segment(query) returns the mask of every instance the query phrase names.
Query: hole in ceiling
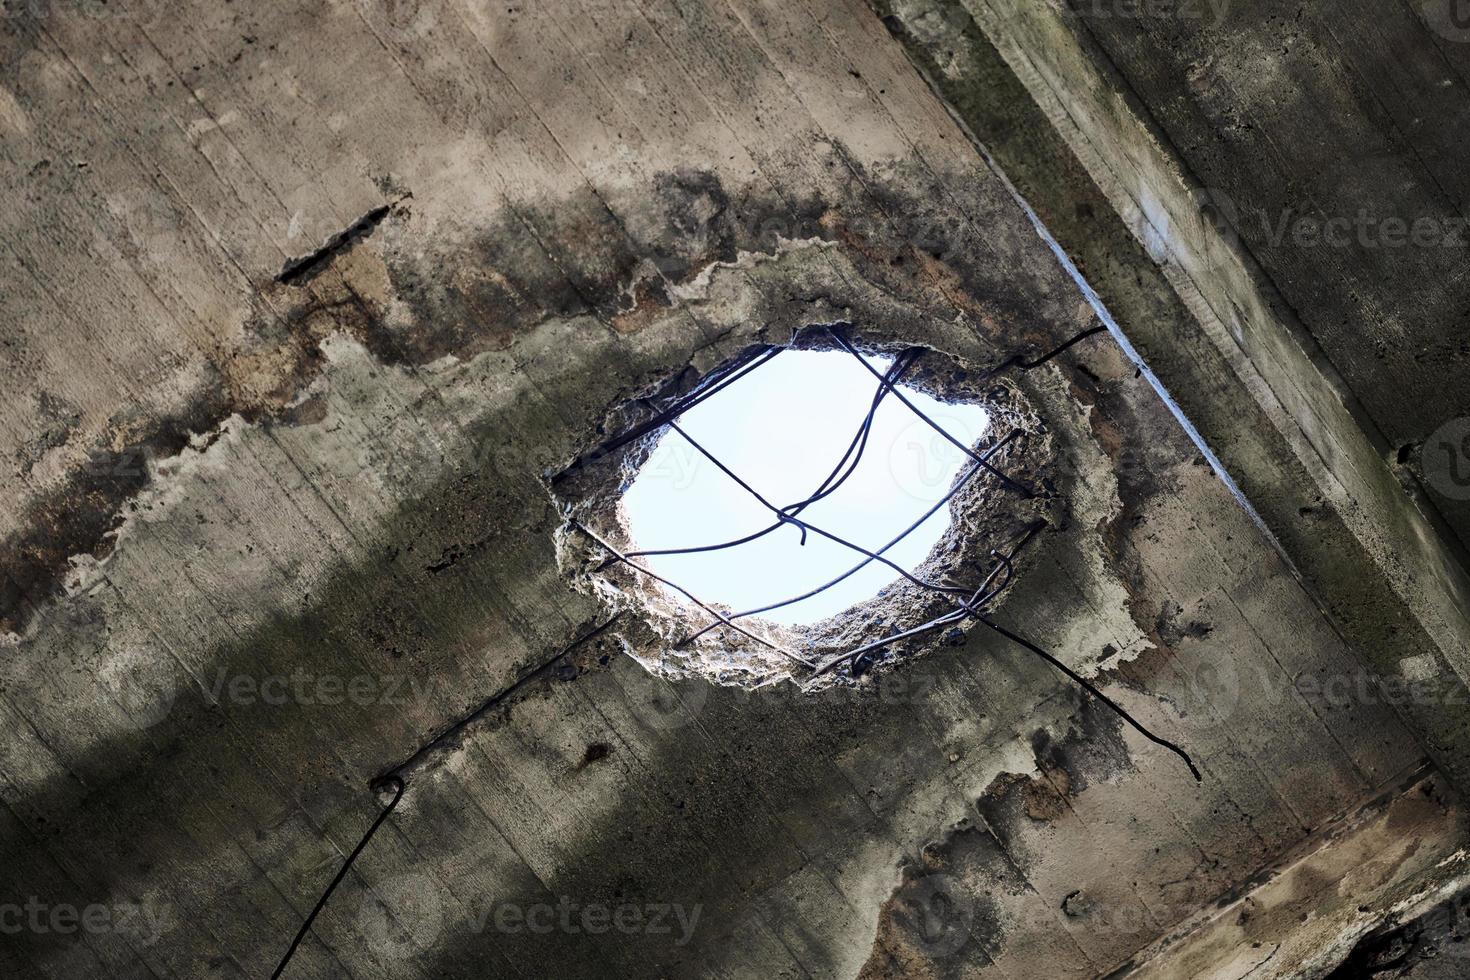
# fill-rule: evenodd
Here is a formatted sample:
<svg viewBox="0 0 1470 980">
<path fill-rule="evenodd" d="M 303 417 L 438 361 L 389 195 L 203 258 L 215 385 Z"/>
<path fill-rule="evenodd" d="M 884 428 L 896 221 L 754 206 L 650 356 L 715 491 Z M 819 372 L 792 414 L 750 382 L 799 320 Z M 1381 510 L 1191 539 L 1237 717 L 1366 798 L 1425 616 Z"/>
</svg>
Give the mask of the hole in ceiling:
<svg viewBox="0 0 1470 980">
<path fill-rule="evenodd" d="M 772 512 L 729 474 L 734 474 L 776 506 L 798 504 L 823 485 L 874 403 L 875 376 L 892 368 L 892 356 L 863 355 L 871 371 L 844 351 L 791 349 L 691 409 L 660 437 L 621 500 L 633 546 L 644 552 L 682 549 L 692 542 L 741 540 L 771 525 Z M 917 519 L 923 521 L 883 554 L 909 572 L 919 568 L 952 525 L 947 506 L 922 515 L 947 495 L 969 458 L 956 444 L 973 448 L 990 429 L 990 414 L 979 403 L 946 402 L 912 386 L 898 385 L 906 398 L 955 440 L 951 442 L 896 397 L 879 400 L 861 453 L 834 491 L 800 510 L 800 519 L 872 550 L 899 536 Z M 864 558 L 851 548 L 788 523 L 771 532 L 725 550 L 645 555 L 644 564 L 705 601 L 742 612 L 763 608 L 762 619 L 787 626 L 813 624 L 870 599 L 900 576 L 894 568 L 874 561 L 819 593 L 787 605 L 772 606 L 841 576 Z"/>
<path fill-rule="evenodd" d="M 595 593 L 611 615 L 629 613 L 617 630 L 626 650 L 645 666 L 673 677 L 695 672 L 724 683 L 755 687 L 790 678 L 808 689 L 859 680 L 878 665 L 961 642 L 971 623 L 965 608 L 992 608 L 1010 587 L 1017 555 L 1052 518 L 1057 499 L 1045 474 L 1053 437 L 1018 383 L 995 368 L 893 336 L 857 338 L 845 324 L 797 330 L 787 346 L 754 343 L 706 373 L 678 366 L 638 394 L 611 405 L 593 443 L 552 479 L 552 493 L 565 520 L 557 532 L 560 559 L 578 588 Z"/>
</svg>

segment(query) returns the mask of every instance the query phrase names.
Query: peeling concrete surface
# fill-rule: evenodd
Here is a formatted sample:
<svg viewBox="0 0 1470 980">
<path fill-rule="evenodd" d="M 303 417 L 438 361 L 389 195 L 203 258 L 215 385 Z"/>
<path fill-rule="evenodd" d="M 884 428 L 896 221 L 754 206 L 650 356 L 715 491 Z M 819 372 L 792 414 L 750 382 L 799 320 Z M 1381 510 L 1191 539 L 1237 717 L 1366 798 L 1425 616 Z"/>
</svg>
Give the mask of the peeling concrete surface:
<svg viewBox="0 0 1470 980">
<path fill-rule="evenodd" d="M 1391 921 L 1362 939 L 1328 977 L 1337 980 L 1358 976 L 1394 976 L 1416 978 L 1453 978 L 1464 973 L 1463 956 L 1467 930 L 1465 926 L 1466 900 L 1463 894 L 1449 897 L 1405 922 Z"/>
<path fill-rule="evenodd" d="M 113 927 L 72 933 L 30 927 L 0 948 L 7 973 L 24 976 L 264 976 L 381 804 L 367 782 L 476 709 L 491 707 L 421 769 L 292 962 L 291 977 L 463 976 L 666 977 L 1096 976 L 1122 966 L 1422 767 L 1425 748 L 1389 702 L 1300 681 L 1357 677 L 1360 663 L 1128 354 L 1106 334 L 1015 380 L 1053 438 L 1047 475 L 1067 503 L 997 618 L 1032 635 L 1160 733 L 1186 744 L 1207 774 L 1203 783 L 1023 651 L 978 633 L 845 686 L 806 695 L 787 682 L 752 690 L 644 671 L 615 629 L 572 645 L 604 613 L 558 560 L 552 477 L 607 433 L 607 409 L 686 370 L 709 371 L 753 340 L 838 320 L 985 364 L 1041 353 L 1102 321 L 1100 312 L 872 13 L 860 4 L 567 3 L 522 8 L 352 4 L 285 10 L 267 3 L 107 18 L 75 10 L 0 21 L 0 170 L 17 203 L 6 215 L 5 380 L 6 483 L 0 696 L 0 906 L 105 910 Z M 1441 843 L 1459 839 L 1460 806 L 1448 791 L 1436 804 Z M 95 461 L 139 460 L 123 477 Z"/>
</svg>

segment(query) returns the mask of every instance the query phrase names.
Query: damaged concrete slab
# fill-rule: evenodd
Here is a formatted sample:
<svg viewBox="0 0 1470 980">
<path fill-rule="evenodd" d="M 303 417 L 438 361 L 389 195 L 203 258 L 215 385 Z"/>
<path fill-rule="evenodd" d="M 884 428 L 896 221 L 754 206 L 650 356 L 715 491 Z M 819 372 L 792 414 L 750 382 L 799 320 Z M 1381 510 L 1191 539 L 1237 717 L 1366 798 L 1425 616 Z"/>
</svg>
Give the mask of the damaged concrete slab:
<svg viewBox="0 0 1470 980">
<path fill-rule="evenodd" d="M 1189 213 L 1198 131 L 1220 125 L 1170 100 L 1233 98 L 1151 65 L 1149 46 L 1190 26 L 1130 34 L 1071 11 L 947 2 L 569 1 L 492 8 L 450 2 L 116 6 L 48 2 L 0 19 L 0 172 L 13 205 L 3 217 L 4 510 L 0 510 L 0 963 L 14 976 L 607 977 L 1313 976 L 1453 962 L 1466 871 L 1464 554 L 1454 508 L 1437 504 L 1425 428 L 1457 413 L 1451 367 L 1395 354 L 1381 370 L 1316 304 L 1332 267 L 1320 255 L 1225 248 L 1220 227 Z M 1033 494 L 1013 501 L 1001 480 L 955 502 L 953 530 L 916 576 L 968 596 L 986 567 L 1005 575 L 982 611 L 906 580 L 813 635 L 781 636 L 830 671 L 742 655 L 729 624 L 692 649 L 680 637 L 702 610 L 597 552 L 579 526 L 627 549 L 616 497 L 643 459 L 625 432 L 767 350 L 849 340 L 866 349 L 913 355 L 915 385 L 1003 409 L 1025 435 L 985 459 Z M 1325 86 L 1340 77 L 1249 48 L 1273 18 L 1244 9 L 1212 28 L 1233 45 L 1214 69 L 1238 82 L 1256 56 Z M 1399 273 L 1360 302 L 1416 324 L 1411 285 L 1454 273 L 1395 254 Z M 905 634 L 861 662 L 840 657 L 880 630 Z M 1396 408 L 1392 385 L 1417 384 L 1437 396 Z M 1266 178 L 1244 172 L 1229 199 L 1247 200 Z M 1367 341 L 1420 349 L 1384 326 Z M 907 631 L 958 607 L 944 630 Z M 1024 551 L 991 550 L 1029 527 Z"/>
</svg>

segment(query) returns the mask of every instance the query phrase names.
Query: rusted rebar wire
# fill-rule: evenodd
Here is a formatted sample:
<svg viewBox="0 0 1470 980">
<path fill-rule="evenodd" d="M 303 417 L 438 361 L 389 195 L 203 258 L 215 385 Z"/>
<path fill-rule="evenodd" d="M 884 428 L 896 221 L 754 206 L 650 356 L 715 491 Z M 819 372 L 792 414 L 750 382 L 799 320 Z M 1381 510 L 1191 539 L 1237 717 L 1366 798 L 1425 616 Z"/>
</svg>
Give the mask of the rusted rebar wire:
<svg viewBox="0 0 1470 980">
<path fill-rule="evenodd" d="M 717 384 L 683 397 L 673 406 L 634 426 L 580 456 L 552 479 L 554 484 L 562 481 L 570 474 L 584 466 L 603 458 L 664 425 L 669 419 L 676 418 L 764 364 L 786 348 L 764 346 L 753 349 L 754 353 L 747 362 L 733 366 Z"/>
<path fill-rule="evenodd" d="M 748 348 L 727 362 L 716 367 L 697 381 L 690 390 L 681 394 L 671 394 L 661 399 L 671 405 L 692 400 L 703 400 L 739 377 L 732 377 L 736 372 L 749 373 L 744 370 L 748 364 L 751 370 L 761 365 L 751 362 L 769 360 L 785 348 L 762 343 Z M 690 404 L 684 408 L 685 412 L 694 405 Z"/>
<path fill-rule="evenodd" d="M 962 620 L 998 596 L 1010 583 L 1013 577 L 1012 560 L 1007 556 L 991 552 L 997 563 L 982 585 L 963 607 L 916 627 L 867 643 L 838 655 L 830 661 L 819 664 L 815 672 L 819 675 L 842 661 L 855 662 L 865 655 L 897 642 Z M 985 589 L 993 577 L 1002 570 L 1006 573 L 1003 581 L 992 589 Z"/>
<path fill-rule="evenodd" d="M 759 607 L 732 613 L 729 618 L 739 619 L 781 608 L 809 599 L 838 584 L 869 565 L 874 559 L 864 557 L 862 561 L 822 585 L 800 595 Z M 976 462 L 954 484 L 951 489 L 914 522 L 877 550 L 876 554 L 883 554 L 908 536 L 944 506 L 980 471 L 981 467 Z M 982 454 L 988 459 L 1022 433 L 1021 429 L 1013 429 L 1008 435 Z M 676 649 L 684 647 L 720 624 L 712 623 L 675 644 Z"/>
<path fill-rule="evenodd" d="M 851 477 L 861 461 L 874 418 L 883 398 L 890 390 L 881 384 L 874 396 L 871 406 L 838 463 L 812 494 L 803 500 L 784 506 L 781 510 L 794 516 L 812 504 L 829 496 Z M 766 536 L 789 522 L 779 520 L 766 527 L 739 538 L 711 544 L 671 549 L 653 549 L 629 552 L 629 557 L 641 557 L 703 553 L 740 546 Z M 920 348 L 911 348 L 895 359 L 885 376 L 896 382 L 917 359 Z M 855 449 L 857 453 L 846 472 L 838 476 Z M 806 533 L 802 531 L 802 541 L 804 545 Z"/>
<path fill-rule="evenodd" d="M 1010 584 L 1013 576 L 1013 562 L 1020 552 L 1047 523 L 1039 519 L 1028 526 L 1007 555 L 992 550 L 991 555 L 998 562 L 969 599 L 958 608 L 919 625 L 834 655 L 819 663 L 814 669 L 814 678 L 829 672 L 844 663 L 892 644 L 959 621 L 970 615 L 978 615 L 980 608 L 991 601 Z M 1006 573 L 1004 581 L 993 589 L 986 590 L 994 578 L 1003 569 Z"/>
<path fill-rule="evenodd" d="M 900 391 L 896 388 L 892 388 L 894 395 L 918 417 L 973 461 L 980 461 L 978 455 L 969 447 L 962 443 L 920 409 Z M 860 364 L 883 383 L 883 379 L 861 354 L 844 339 L 838 333 L 833 327 L 827 326 L 826 330 L 837 344 L 857 359 Z M 981 464 L 1002 482 L 1026 498 L 1036 497 L 1036 491 L 1014 480 L 987 464 Z"/>
<path fill-rule="evenodd" d="M 1049 361 L 1079 342 L 1090 337 L 1107 332 L 1108 328 L 1101 325 L 1080 332 L 1064 342 L 1036 359 L 1028 361 L 1020 359 L 1019 355 L 1015 355 L 992 370 L 986 377 L 992 376 L 1012 366 L 1017 366 L 1024 370 L 1033 369 Z"/>
<path fill-rule="evenodd" d="M 1202 781 L 1202 775 L 1187 752 L 1171 741 L 1155 735 L 1129 714 L 1126 710 L 1106 696 L 1092 684 L 1061 661 L 1031 641 L 996 623 L 987 616 L 977 616 L 980 622 L 1002 636 L 1048 662 L 1109 708 L 1147 739 L 1174 753 L 1182 759 L 1197 782 Z"/>
<path fill-rule="evenodd" d="M 811 523 L 789 515 L 781 515 L 786 522 L 805 528 L 820 536 L 882 563 L 916 585 L 938 592 L 964 594 L 971 591 L 963 587 L 943 586 L 921 579 L 891 560 Z M 671 422 L 670 426 L 733 481 L 767 508 L 779 514 L 779 509 L 689 435 L 675 422 Z"/>
<path fill-rule="evenodd" d="M 831 657 L 816 666 L 812 678 L 803 686 L 809 690 L 817 678 L 842 663 L 881 647 L 949 624 L 971 616 L 990 629 L 1043 659 L 1097 699 L 1148 740 L 1176 754 L 1186 765 L 1197 782 L 1202 781 L 1202 775 L 1187 752 L 1175 743 L 1153 733 L 1121 706 L 1105 695 L 1092 684 L 1057 658 L 1030 640 L 998 624 L 980 612 L 980 608 L 1009 584 L 1014 558 L 1044 522 L 1038 522 L 1029 528 L 1026 535 L 1009 556 L 993 555 L 1003 563 L 1007 573 L 1007 581 L 983 598 L 977 598 L 963 604 L 957 609 L 918 626 Z"/>
<path fill-rule="evenodd" d="M 743 618 L 781 608 L 809 599 L 833 587 L 869 565 L 874 559 L 865 557 L 862 561 L 821 585 L 799 595 L 762 606 L 732 613 L 730 619 Z M 960 479 L 953 490 L 938 501 L 917 520 L 877 550 L 874 554 L 881 555 L 902 540 L 953 498 L 954 494 L 980 470 L 979 465 L 972 465 Z M 675 644 L 676 649 L 684 647 L 719 625 L 713 622 Z"/>
<path fill-rule="evenodd" d="M 467 732 L 528 687 L 547 678 L 555 668 L 566 666 L 568 656 L 587 643 L 597 638 L 621 621 L 629 612 L 625 609 L 615 612 L 579 633 L 552 655 L 533 667 L 519 674 L 507 685 L 498 689 L 475 707 L 432 735 L 407 757 L 383 771 L 369 782 L 370 789 L 381 790 L 397 779 L 408 783 L 415 772 L 426 765 L 436 754 L 462 742 Z"/>
<path fill-rule="evenodd" d="M 1105 695 L 1092 684 L 1057 658 L 1030 640 L 996 623 L 978 610 L 1009 584 L 1014 557 L 1040 525 L 1034 526 L 1009 556 L 993 555 L 1002 561 L 1007 572 L 1007 581 L 984 597 L 971 600 L 958 609 L 920 625 L 834 656 L 817 665 L 811 678 L 803 685 L 806 690 L 812 689 L 816 679 L 840 664 L 887 645 L 930 631 L 971 616 L 990 629 L 1043 659 L 1115 713 L 1142 736 L 1172 752 L 1182 759 L 1197 782 L 1202 780 L 1202 775 L 1187 752 L 1175 743 L 1153 733 L 1121 706 Z"/>
<path fill-rule="evenodd" d="M 303 922 L 286 952 L 271 975 L 271 980 L 277 980 L 281 977 L 296 951 L 331 896 L 380 827 L 397 806 L 407 786 L 404 781 L 395 777 L 390 781 L 395 793 L 390 802 L 382 808 L 370 827 L 350 854 L 346 857 L 337 874 L 327 887 Z"/>
<path fill-rule="evenodd" d="M 810 660 L 788 650 L 732 622 L 720 612 L 697 598 L 678 584 L 636 563 L 575 518 L 569 518 L 569 525 L 579 530 L 625 565 L 677 591 L 730 629 L 811 669 L 813 665 Z"/>
</svg>

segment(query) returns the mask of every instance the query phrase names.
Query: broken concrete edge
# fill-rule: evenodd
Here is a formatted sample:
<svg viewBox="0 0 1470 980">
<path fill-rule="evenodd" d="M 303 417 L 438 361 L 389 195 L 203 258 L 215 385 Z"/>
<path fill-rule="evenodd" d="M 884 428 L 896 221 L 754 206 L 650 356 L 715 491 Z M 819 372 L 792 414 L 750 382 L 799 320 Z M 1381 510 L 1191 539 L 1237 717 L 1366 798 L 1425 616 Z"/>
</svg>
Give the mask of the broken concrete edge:
<svg viewBox="0 0 1470 980">
<path fill-rule="evenodd" d="M 1442 798 L 1441 777 L 1426 766 L 1414 768 L 1379 795 L 1313 833 L 1278 860 L 1160 938 L 1109 974 L 1109 979 L 1194 975 L 1192 954 L 1218 964 L 1228 950 L 1249 957 L 1249 950 L 1262 950 L 1252 977 L 1322 977 L 1340 965 L 1365 936 L 1411 921 L 1470 888 L 1470 853 L 1463 848 L 1464 825 Z M 1391 842 L 1407 851 L 1369 890 L 1336 896 L 1343 901 L 1336 908 L 1321 894 L 1340 882 L 1341 863 L 1367 867 L 1353 857 L 1355 849 L 1374 854 Z M 1258 921 L 1269 920 L 1278 912 L 1283 939 L 1267 951 L 1263 938 L 1247 942 Z M 1316 887 L 1319 893 L 1299 894 L 1298 882 Z M 1289 891 L 1291 900 L 1284 902 L 1273 891 Z M 1299 915 L 1295 902 L 1304 903 Z"/>
<path fill-rule="evenodd" d="M 1017 358 L 1002 349 L 982 364 L 937 345 L 948 330 L 941 322 L 914 329 L 927 318 L 920 310 L 897 307 L 891 320 L 823 323 L 794 311 L 753 322 L 729 337 L 727 347 L 745 345 L 734 358 L 702 372 L 692 359 L 641 391 L 609 407 L 599 432 L 619 433 L 609 441 L 581 453 L 569 468 L 552 477 L 550 489 L 565 522 L 557 537 L 560 564 L 576 589 L 599 599 L 608 617 L 624 617 L 623 634 L 632 657 L 671 679 L 700 674 L 718 683 L 755 687 L 792 680 L 808 690 L 855 681 L 864 670 L 814 668 L 883 635 L 913 630 L 952 609 L 951 602 L 898 577 L 874 596 L 810 626 L 782 626 L 756 615 L 722 628 L 697 596 L 683 593 L 677 581 L 662 584 L 649 574 L 647 561 L 619 558 L 637 548 L 622 503 L 623 494 L 669 430 L 665 425 L 643 432 L 663 415 L 655 411 L 714 379 L 731 376 L 754 349 L 827 351 L 846 358 L 834 337 L 843 336 L 865 353 L 893 356 L 911 354 L 901 385 L 945 401 L 984 405 L 993 423 L 977 448 L 996 447 L 990 465 L 1012 484 L 979 470 L 944 503 L 951 525 L 912 574 L 921 581 L 953 583 L 955 569 L 990 569 L 1001 586 L 987 608 L 995 608 L 1031 555 L 1018 555 L 1002 567 L 989 549 L 1006 554 L 1046 526 L 1065 521 L 1069 508 L 1052 488 L 1045 464 L 1053 453 L 1051 429 L 1006 368 Z M 954 642 L 949 630 L 934 630 L 878 651 L 872 665 L 891 670 L 897 662 Z M 771 259 L 800 277 L 811 260 L 790 253 Z M 716 603 L 712 608 L 724 616 L 736 613 Z M 835 456 L 840 445 L 814 449 Z M 928 345 L 913 339 L 922 332 L 931 339 Z M 955 624 L 962 637 L 972 623 Z"/>
<path fill-rule="evenodd" d="M 986 160 L 1020 184 L 1046 235 L 1090 278 L 1087 294 L 1118 314 L 1117 336 L 1183 423 L 1213 463 L 1229 473 L 1226 479 L 1359 658 L 1380 677 L 1419 671 L 1427 661 L 1461 688 L 1470 666 L 1466 645 L 1466 575 L 1449 537 L 1404 489 L 1334 374 L 1256 265 L 1195 204 L 1201 198 L 1174 152 L 1070 14 L 1046 7 L 1013 11 L 1003 0 L 872 0 L 912 63 L 978 146 L 977 130 L 992 140 L 980 149 Z M 1470 734 L 1438 712 L 1401 708 L 1442 769 L 1462 787 L 1470 777 L 1464 765 Z M 1374 598 L 1364 584 L 1381 581 L 1389 595 Z M 1215 312 L 1231 309 L 1233 330 Z"/>
<path fill-rule="evenodd" d="M 1398 970 L 1400 976 L 1415 976 L 1418 964 L 1438 959 L 1446 954 L 1461 958 L 1467 955 L 1470 930 L 1467 926 L 1467 917 L 1470 913 L 1470 889 L 1456 888 L 1452 883 L 1402 909 L 1396 906 L 1393 915 L 1379 927 L 1362 936 L 1325 980 L 1355 980 L 1360 977 L 1382 975 L 1389 970 Z"/>
</svg>

